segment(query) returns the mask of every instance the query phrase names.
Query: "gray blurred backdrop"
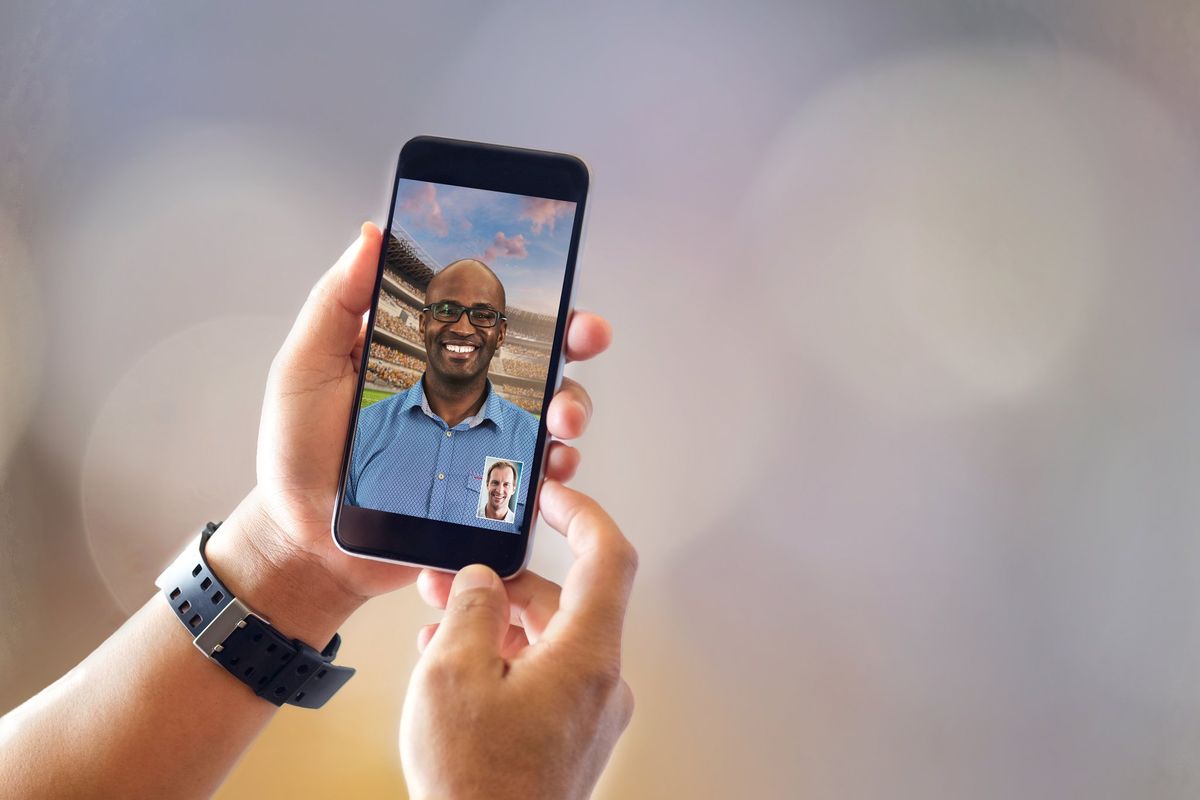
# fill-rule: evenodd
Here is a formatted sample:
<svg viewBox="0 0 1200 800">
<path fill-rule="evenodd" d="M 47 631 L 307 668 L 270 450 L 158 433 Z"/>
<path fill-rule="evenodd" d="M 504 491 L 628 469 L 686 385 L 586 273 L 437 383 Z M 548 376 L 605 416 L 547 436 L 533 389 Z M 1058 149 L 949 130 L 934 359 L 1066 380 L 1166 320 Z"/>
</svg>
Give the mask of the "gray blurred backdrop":
<svg viewBox="0 0 1200 800">
<path fill-rule="evenodd" d="M 597 792 L 597 797 L 942 798 L 1183 798 L 1200 794 L 1200 273 L 1200 6 L 1193 2 L 895 0 L 714 3 L 163 3 L 6 2 L 0 21 L 0 711 L 14 706 L 70 668 L 152 593 L 152 577 L 204 520 L 222 517 L 252 485 L 255 432 L 267 365 L 310 286 L 368 219 L 384 222 L 392 163 L 402 142 L 420 132 L 562 150 L 585 156 L 596 176 L 577 299 L 614 322 L 612 353 L 575 371 L 597 403 L 577 484 L 610 507 L 644 557 L 628 626 L 626 668 L 639 708 Z M 284 711 L 235 771 L 221 795 L 367 796 L 403 793 L 395 742 L 402 689 L 415 658 L 414 631 L 434 616 L 405 590 L 368 605 L 345 629 L 344 659 L 361 674 L 326 712 Z M 562 541 L 542 531 L 533 566 L 560 579 L 570 560 Z"/>
</svg>

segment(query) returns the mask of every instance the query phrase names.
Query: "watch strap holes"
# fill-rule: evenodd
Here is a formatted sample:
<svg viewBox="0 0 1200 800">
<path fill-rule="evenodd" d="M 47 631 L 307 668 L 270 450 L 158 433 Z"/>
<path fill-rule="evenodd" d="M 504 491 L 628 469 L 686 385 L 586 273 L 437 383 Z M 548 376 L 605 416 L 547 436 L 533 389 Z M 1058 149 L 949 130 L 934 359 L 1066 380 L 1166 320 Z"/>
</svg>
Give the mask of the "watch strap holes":
<svg viewBox="0 0 1200 800">
<path fill-rule="evenodd" d="M 225 586 L 204 559 L 204 544 L 218 526 L 212 523 L 174 563 L 155 581 L 202 654 L 223 667 L 259 697 L 277 706 L 288 703 L 309 708 L 319 708 L 354 674 L 354 670 L 333 665 L 341 640 L 335 633 L 320 653 L 302 640 L 288 638 L 236 597 Z M 314 689 L 313 678 L 320 682 Z"/>
</svg>

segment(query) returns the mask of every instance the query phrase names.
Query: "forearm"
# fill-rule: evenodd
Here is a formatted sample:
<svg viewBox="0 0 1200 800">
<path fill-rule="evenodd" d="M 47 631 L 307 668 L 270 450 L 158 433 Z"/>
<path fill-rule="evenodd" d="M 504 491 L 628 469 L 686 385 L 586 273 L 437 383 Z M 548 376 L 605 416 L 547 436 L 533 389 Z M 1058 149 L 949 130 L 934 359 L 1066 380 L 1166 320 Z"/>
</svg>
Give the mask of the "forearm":
<svg viewBox="0 0 1200 800">
<path fill-rule="evenodd" d="M 154 597 L 77 667 L 0 721 L 0 784 L 14 796 L 111 797 L 201 797 L 210 796 L 244 750 L 270 718 L 275 707 L 258 698 L 215 663 L 205 660 L 161 597 Z"/>
<path fill-rule="evenodd" d="M 274 714 L 275 708 L 201 653 L 162 597 L 154 596 L 93 653 L 61 679 L 0 720 L 0 784 L 6 796 L 105 797 L 205 797 L 212 794 L 240 756 Z M 212 540 L 208 556 L 213 569 L 227 587 L 286 634 L 322 648 L 356 603 L 340 596 L 334 599 L 311 565 L 300 563 L 271 564 L 252 542 L 257 521 L 244 503 Z"/>
</svg>

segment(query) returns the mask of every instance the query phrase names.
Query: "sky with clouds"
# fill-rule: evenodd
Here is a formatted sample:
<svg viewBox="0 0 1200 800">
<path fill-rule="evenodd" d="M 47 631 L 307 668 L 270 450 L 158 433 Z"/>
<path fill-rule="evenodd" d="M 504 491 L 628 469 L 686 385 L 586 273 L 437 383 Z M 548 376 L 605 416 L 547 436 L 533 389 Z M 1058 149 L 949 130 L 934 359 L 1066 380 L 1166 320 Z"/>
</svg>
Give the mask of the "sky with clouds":
<svg viewBox="0 0 1200 800">
<path fill-rule="evenodd" d="M 575 203 L 447 185 L 400 179 L 394 219 L 441 267 L 461 258 L 471 257 L 481 259 L 493 269 L 504 284 L 509 306 L 553 316 L 557 311 L 574 218 Z"/>
</svg>

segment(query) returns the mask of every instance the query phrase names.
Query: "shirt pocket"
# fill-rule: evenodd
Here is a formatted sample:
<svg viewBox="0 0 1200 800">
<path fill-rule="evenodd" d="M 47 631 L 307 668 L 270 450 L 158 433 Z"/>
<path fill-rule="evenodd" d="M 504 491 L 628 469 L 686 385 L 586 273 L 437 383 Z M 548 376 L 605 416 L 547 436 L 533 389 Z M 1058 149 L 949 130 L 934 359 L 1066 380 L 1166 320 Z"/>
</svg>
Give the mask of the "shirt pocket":
<svg viewBox="0 0 1200 800">
<path fill-rule="evenodd" d="M 482 502 L 480 496 L 481 489 L 483 484 L 482 475 L 477 475 L 468 473 L 464 477 L 464 484 L 466 491 L 473 500 L 473 506 L 478 508 Z"/>
<path fill-rule="evenodd" d="M 469 514 L 472 523 L 475 523 L 478 517 L 483 514 L 485 499 L 481 494 L 483 486 L 483 475 L 468 473 L 463 478 L 465 504 L 469 504 Z"/>
</svg>

